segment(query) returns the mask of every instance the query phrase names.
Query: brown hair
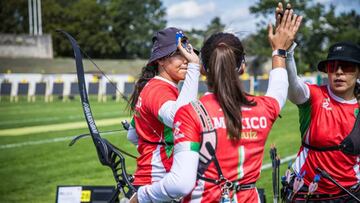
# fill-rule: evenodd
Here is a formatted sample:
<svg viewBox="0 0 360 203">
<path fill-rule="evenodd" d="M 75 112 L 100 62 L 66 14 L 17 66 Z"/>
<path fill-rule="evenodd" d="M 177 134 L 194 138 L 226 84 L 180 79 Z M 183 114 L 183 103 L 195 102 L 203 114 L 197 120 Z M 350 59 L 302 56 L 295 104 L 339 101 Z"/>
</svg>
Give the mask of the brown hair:
<svg viewBox="0 0 360 203">
<path fill-rule="evenodd" d="M 244 49 L 239 39 L 231 33 L 218 33 L 213 35 L 205 41 L 201 51 L 202 62 L 207 73 L 207 81 L 209 89 L 212 89 L 224 113 L 227 131 L 231 139 L 239 140 L 241 136 L 242 124 L 241 106 L 255 106 L 256 102 L 247 99 L 243 90 L 242 89 L 238 69 L 240 68 L 242 60 L 244 56 Z"/>
<path fill-rule="evenodd" d="M 147 66 L 143 67 L 140 75 L 139 78 L 135 84 L 135 87 L 133 92 L 129 100 L 129 102 L 130 110 L 133 111 L 135 110 L 135 106 L 138 100 L 138 98 L 142 90 L 149 80 L 156 76 L 158 74 L 158 70 L 157 65 L 155 66 Z"/>
</svg>

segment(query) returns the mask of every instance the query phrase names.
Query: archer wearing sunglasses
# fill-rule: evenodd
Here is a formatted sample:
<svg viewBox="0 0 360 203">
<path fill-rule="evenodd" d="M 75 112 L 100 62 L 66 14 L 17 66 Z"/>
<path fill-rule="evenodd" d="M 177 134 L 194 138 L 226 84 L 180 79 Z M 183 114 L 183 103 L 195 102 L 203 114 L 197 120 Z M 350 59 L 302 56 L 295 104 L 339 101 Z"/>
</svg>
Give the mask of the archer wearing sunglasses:
<svg viewBox="0 0 360 203">
<path fill-rule="evenodd" d="M 319 168 L 324 170 L 341 185 L 358 197 L 360 196 L 360 156 L 358 148 L 360 147 L 359 133 L 356 139 L 351 140 L 351 148 L 343 144 L 353 128 L 359 128 L 359 126 L 355 126 L 355 121 L 359 113 L 360 97 L 359 99 L 360 81 L 360 46 L 349 42 L 342 42 L 332 45 L 329 49 L 328 56 L 326 60 L 321 61 L 318 65 L 318 70 L 328 74 L 328 85 L 321 86 L 306 84 L 297 76 L 295 63 L 293 55 L 294 46 L 288 51 L 287 66 L 289 77 L 289 88 L 288 99 L 299 107 L 300 127 L 302 143 L 293 167 L 294 172 L 300 174 L 306 171 L 304 178 L 304 185 L 299 192 L 293 195 L 293 199 L 289 201 L 300 202 L 305 200 L 308 193 L 308 187 L 314 179 L 315 175 L 319 174 L 315 168 Z M 327 179 L 322 177 L 318 183 L 318 188 L 307 201 L 312 202 L 356 202 L 336 185 Z"/>
</svg>

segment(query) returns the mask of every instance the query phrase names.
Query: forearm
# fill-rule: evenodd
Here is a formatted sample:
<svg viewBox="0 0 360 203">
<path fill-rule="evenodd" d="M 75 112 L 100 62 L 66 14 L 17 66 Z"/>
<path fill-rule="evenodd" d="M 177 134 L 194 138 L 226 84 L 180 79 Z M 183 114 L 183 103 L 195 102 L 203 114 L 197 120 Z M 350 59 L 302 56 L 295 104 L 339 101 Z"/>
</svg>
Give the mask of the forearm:
<svg viewBox="0 0 360 203">
<path fill-rule="evenodd" d="M 200 68 L 199 64 L 191 63 L 189 63 L 188 66 L 187 72 L 183 85 L 178 98 L 176 102 L 176 110 L 175 112 L 182 106 L 187 104 L 193 100 L 197 99 L 198 89 L 199 80 L 200 72 Z"/>
<path fill-rule="evenodd" d="M 181 107 L 196 99 L 197 98 L 198 88 L 199 79 L 200 73 L 199 68 L 199 64 L 191 63 L 189 63 L 187 72 L 185 80 L 179 95 L 176 101 L 169 101 L 164 103 L 161 107 L 159 111 L 159 115 L 162 119 L 163 123 L 169 127 L 173 127 L 173 121 L 176 111 Z"/>
<path fill-rule="evenodd" d="M 306 102 L 310 97 L 310 93 L 309 88 L 302 80 L 298 75 L 297 77 L 297 69 L 294 57 L 294 48 L 296 47 L 291 47 L 289 51 L 288 52 L 288 56 L 286 60 L 286 67 L 288 74 L 289 86 L 288 97 L 291 102 L 295 104 L 302 104 Z"/>
<path fill-rule="evenodd" d="M 139 202 L 168 202 L 174 199 L 180 198 L 190 193 L 195 185 L 199 156 L 197 152 L 189 151 L 182 151 L 175 154 L 172 167 L 170 173 L 166 174 L 164 178 L 159 181 L 147 186 L 140 187 L 138 191 L 138 198 Z"/>
</svg>

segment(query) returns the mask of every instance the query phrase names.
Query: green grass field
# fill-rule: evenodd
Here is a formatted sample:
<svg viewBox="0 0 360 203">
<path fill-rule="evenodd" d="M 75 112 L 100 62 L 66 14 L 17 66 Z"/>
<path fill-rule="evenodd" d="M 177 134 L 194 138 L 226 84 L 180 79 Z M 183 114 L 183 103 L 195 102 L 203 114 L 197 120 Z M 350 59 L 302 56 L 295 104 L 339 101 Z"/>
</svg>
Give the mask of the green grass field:
<svg viewBox="0 0 360 203">
<path fill-rule="evenodd" d="M 84 127 L 85 121 L 79 99 L 68 102 L 55 101 L 51 104 L 40 101 L 33 103 L 28 103 L 23 100 L 18 103 L 9 103 L 6 99 L 2 99 L 0 103 L 0 181 L 0 202 L 55 202 L 57 185 L 115 185 L 114 181 L 110 170 L 99 163 L 95 149 L 90 139 L 83 139 L 72 147 L 68 146 L 69 140 L 64 140 L 79 134 L 88 133 L 88 129 Z M 289 156 L 296 153 L 300 145 L 300 138 L 298 127 L 298 115 L 296 107 L 288 102 L 282 113 L 282 118 L 277 120 L 267 142 L 264 159 L 264 164 L 269 163 L 269 147 L 272 142 L 276 144 L 281 157 Z M 104 103 L 99 103 L 94 100 L 90 103 L 96 121 L 118 118 L 119 124 L 105 124 L 98 126 L 101 131 L 115 129 L 121 129 L 120 118 L 128 116 L 124 103 L 118 103 L 111 101 Z M 136 155 L 136 149 L 127 141 L 125 132 L 109 134 L 103 136 L 117 146 Z M 272 202 L 271 169 L 262 171 L 261 178 L 256 185 L 260 188 L 265 188 L 267 202 Z M 131 173 L 135 170 L 135 160 L 126 157 L 127 170 Z M 24 131 L 33 126 L 43 126 L 37 133 L 36 128 L 31 134 Z M 54 124 L 62 125 L 63 129 L 50 127 L 47 132 L 43 127 Z M 14 135 L 7 135 L 3 133 L 10 129 L 20 132 Z M 66 125 L 81 123 L 78 128 L 67 129 Z M 282 175 L 287 164 L 283 164 L 281 170 Z M 53 142 L 55 138 L 64 138 L 58 140 Z"/>
</svg>

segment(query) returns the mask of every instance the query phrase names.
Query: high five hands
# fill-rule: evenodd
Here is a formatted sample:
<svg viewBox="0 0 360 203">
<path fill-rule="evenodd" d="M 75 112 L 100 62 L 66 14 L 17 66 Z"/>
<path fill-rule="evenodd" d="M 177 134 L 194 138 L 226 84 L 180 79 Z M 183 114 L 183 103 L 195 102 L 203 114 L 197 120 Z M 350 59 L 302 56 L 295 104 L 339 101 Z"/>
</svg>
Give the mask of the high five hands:
<svg viewBox="0 0 360 203">
<path fill-rule="evenodd" d="M 269 23 L 268 28 L 268 38 L 271 46 L 273 50 L 282 49 L 287 50 L 291 45 L 295 38 L 297 32 L 301 24 L 302 18 L 302 16 L 298 16 L 296 13 L 295 15 L 292 8 L 291 10 L 291 5 L 289 4 L 288 3 L 287 8 L 284 13 L 282 3 L 279 3 L 275 11 L 276 21 L 275 34 L 274 31 L 273 24 Z M 283 16 L 281 15 L 283 12 Z"/>
</svg>

